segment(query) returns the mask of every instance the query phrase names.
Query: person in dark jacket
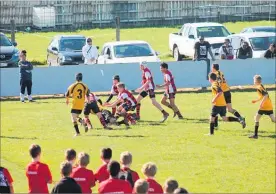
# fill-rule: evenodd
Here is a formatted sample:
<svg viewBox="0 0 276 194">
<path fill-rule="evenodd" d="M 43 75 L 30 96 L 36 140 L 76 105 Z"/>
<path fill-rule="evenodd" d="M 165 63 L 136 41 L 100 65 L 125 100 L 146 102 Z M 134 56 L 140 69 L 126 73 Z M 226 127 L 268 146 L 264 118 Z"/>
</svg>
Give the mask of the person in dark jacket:
<svg viewBox="0 0 276 194">
<path fill-rule="evenodd" d="M 244 41 L 242 45 L 238 50 L 237 57 L 239 59 L 243 59 L 252 58 L 252 49 L 249 45 L 248 42 Z"/>
<path fill-rule="evenodd" d="M 274 43 L 275 44 L 271 44 L 268 50 L 264 53 L 264 57 L 268 59 L 275 58 L 276 58 L 276 44 Z"/>
<path fill-rule="evenodd" d="M 74 179 L 70 177 L 70 176 L 72 172 L 72 164 L 68 162 L 63 162 L 61 165 L 61 172 L 62 178 L 57 185 L 55 185 L 51 192 L 52 194 L 57 193 L 82 193 L 81 187 L 78 184 Z"/>
<path fill-rule="evenodd" d="M 20 53 L 20 60 L 18 64 L 20 68 L 20 88 L 21 86 L 20 99 L 22 103 L 26 102 L 24 100 L 25 90 L 27 87 L 27 91 L 28 97 L 29 102 L 33 102 L 31 94 L 32 88 L 32 74 L 33 66 L 30 62 L 26 60 L 26 56 L 27 54 L 26 50 L 22 50 Z"/>
</svg>

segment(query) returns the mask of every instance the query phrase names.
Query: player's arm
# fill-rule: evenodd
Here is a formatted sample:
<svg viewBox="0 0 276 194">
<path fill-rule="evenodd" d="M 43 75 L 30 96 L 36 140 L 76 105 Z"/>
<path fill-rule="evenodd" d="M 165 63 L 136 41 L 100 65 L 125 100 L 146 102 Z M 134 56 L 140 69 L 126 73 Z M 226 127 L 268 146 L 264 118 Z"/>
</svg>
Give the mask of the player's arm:
<svg viewBox="0 0 276 194">
<path fill-rule="evenodd" d="M 106 103 L 109 103 L 113 97 L 113 94 L 111 92 L 107 100 L 106 99 Z"/>
<path fill-rule="evenodd" d="M 65 94 L 66 99 L 66 103 L 68 106 L 69 102 L 69 99 L 71 95 L 71 88 L 70 86 Z"/>
<path fill-rule="evenodd" d="M 166 73 L 165 78 L 165 83 L 161 85 L 155 85 L 159 88 L 163 88 L 170 85 L 170 78 Z"/>
<path fill-rule="evenodd" d="M 122 101 L 119 97 L 117 100 L 112 103 L 104 103 L 104 106 L 109 107 L 116 107 L 116 105 L 120 103 Z"/>
<path fill-rule="evenodd" d="M 259 99 L 255 100 L 252 100 L 252 103 L 255 103 L 261 101 L 265 96 L 268 96 L 268 93 L 265 91 L 261 91 L 263 90 L 258 89 L 258 92 L 262 93 L 263 97 L 262 95 Z M 266 98 L 267 98 L 268 97 L 266 97 Z"/>
<path fill-rule="evenodd" d="M 136 90 L 138 92 L 142 91 L 143 90 L 147 87 L 148 87 L 149 83 L 151 82 L 149 78 L 150 78 L 150 76 L 149 74 L 148 76 L 146 72 L 146 80 L 147 79 L 146 83 L 144 83 L 141 87 Z"/>
</svg>

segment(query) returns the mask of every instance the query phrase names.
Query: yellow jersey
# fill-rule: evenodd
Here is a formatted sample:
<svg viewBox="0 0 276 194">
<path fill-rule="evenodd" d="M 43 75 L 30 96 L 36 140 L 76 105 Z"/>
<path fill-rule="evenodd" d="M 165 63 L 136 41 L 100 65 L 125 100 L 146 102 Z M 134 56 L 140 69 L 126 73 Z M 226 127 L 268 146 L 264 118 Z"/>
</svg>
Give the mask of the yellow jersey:
<svg viewBox="0 0 276 194">
<path fill-rule="evenodd" d="M 216 100 L 213 104 L 215 106 L 226 106 L 226 103 L 222 89 L 220 87 L 218 82 L 216 81 L 214 82 L 213 82 L 211 87 L 213 96 L 214 98 L 218 93 L 222 92 L 222 93 Z"/>
<path fill-rule="evenodd" d="M 223 92 L 226 92 L 230 90 L 230 88 L 227 83 L 223 73 L 222 72 L 218 70 L 216 73 L 217 77 L 217 80 Z"/>
<path fill-rule="evenodd" d="M 258 95 L 260 98 L 261 100 L 266 94 L 267 96 L 267 98 L 264 103 L 262 108 L 259 109 L 262 110 L 269 111 L 273 110 L 273 108 L 272 103 L 267 91 L 266 90 L 262 84 L 261 84 L 257 86 L 257 91 Z"/>
<path fill-rule="evenodd" d="M 81 110 L 83 110 L 85 102 L 86 95 L 87 96 L 88 96 L 90 92 L 89 91 L 88 86 L 81 82 L 77 82 L 73 84 L 69 86 L 69 87 L 66 94 L 66 98 L 72 97 L 70 98 L 74 99 L 72 101 L 72 109 Z"/>
</svg>

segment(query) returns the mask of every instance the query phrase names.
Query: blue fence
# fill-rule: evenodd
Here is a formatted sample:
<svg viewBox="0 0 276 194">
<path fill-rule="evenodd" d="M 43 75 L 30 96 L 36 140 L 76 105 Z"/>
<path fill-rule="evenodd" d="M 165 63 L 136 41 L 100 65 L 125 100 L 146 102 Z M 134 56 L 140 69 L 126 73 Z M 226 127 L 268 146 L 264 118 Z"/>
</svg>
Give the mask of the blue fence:
<svg viewBox="0 0 276 194">
<path fill-rule="evenodd" d="M 60 94 L 65 92 L 68 86 L 75 81 L 75 74 L 79 72 L 83 73 L 84 77 L 84 82 L 89 86 L 90 90 L 98 92 L 103 91 L 109 91 L 112 84 L 112 76 L 116 74 L 120 75 L 121 79 L 127 86 L 131 90 L 138 88 L 141 83 L 141 72 L 139 69 L 139 64 L 134 63 L 132 64 L 101 64 L 90 66 L 68 66 L 60 67 L 34 68 L 33 73 L 33 95 L 48 94 Z M 274 84 L 276 75 L 275 68 L 275 60 L 259 59 L 250 59 L 246 60 L 218 61 L 226 77 L 229 84 L 232 85 L 250 85 L 253 81 L 252 77 L 256 74 L 262 75 L 265 84 Z M 196 62 L 190 61 L 184 61 L 182 62 L 169 62 L 169 68 L 172 72 L 175 78 L 176 84 L 178 88 L 193 88 L 206 86 L 210 85 L 206 79 L 207 67 L 205 60 Z M 19 84 L 19 69 L 15 68 L 5 69 L 0 69 L 1 73 L 0 93 L 2 97 L 7 96 L 18 96 L 20 91 Z M 160 70 L 159 63 L 151 63 L 147 65 L 151 70 L 154 76 L 155 83 L 159 84 L 163 83 L 163 76 Z"/>
</svg>

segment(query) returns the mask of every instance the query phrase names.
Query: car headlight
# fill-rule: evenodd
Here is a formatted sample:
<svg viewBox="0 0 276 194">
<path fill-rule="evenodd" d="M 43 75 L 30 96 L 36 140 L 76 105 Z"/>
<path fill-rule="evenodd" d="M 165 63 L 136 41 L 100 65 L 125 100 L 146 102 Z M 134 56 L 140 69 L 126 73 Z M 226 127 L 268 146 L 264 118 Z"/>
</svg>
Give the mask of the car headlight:
<svg viewBox="0 0 276 194">
<path fill-rule="evenodd" d="M 13 55 L 16 57 L 18 57 L 20 52 L 18 51 L 16 51 Z"/>
<path fill-rule="evenodd" d="M 68 56 L 62 56 L 62 62 L 67 61 L 72 61 L 72 58 Z"/>
</svg>

